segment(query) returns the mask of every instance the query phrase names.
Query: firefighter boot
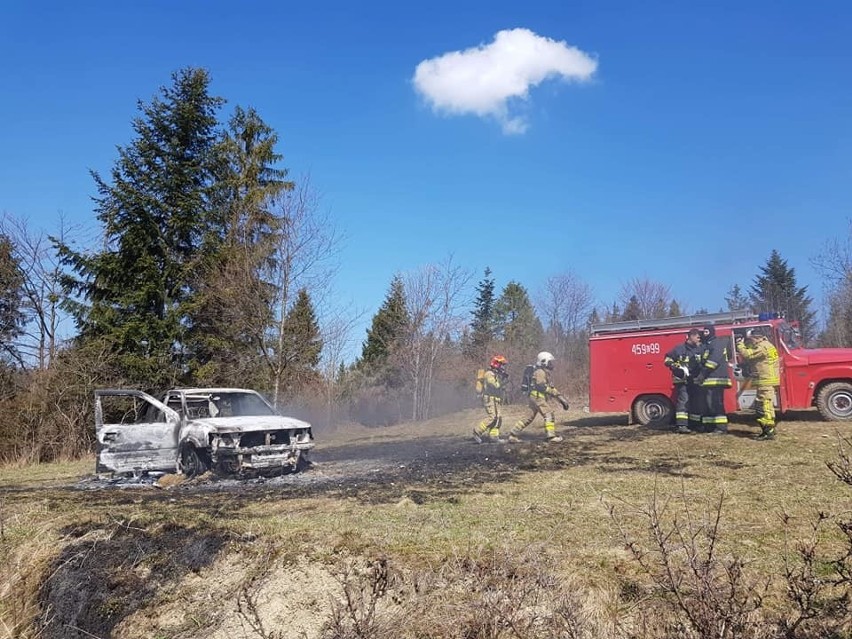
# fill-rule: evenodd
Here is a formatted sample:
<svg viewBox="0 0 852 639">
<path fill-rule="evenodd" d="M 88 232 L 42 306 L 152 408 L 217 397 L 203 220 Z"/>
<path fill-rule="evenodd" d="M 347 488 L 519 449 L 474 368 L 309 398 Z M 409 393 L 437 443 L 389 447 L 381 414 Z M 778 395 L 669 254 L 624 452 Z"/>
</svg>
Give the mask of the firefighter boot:
<svg viewBox="0 0 852 639">
<path fill-rule="evenodd" d="M 562 437 L 556 434 L 555 429 L 555 423 L 552 421 L 548 421 L 545 423 L 546 439 L 548 443 L 558 443 L 563 441 Z"/>
<path fill-rule="evenodd" d="M 775 440 L 775 430 L 774 426 L 762 426 L 762 432 L 755 437 L 756 440 L 763 441 Z"/>
<path fill-rule="evenodd" d="M 488 441 L 495 443 L 504 443 L 506 440 L 500 437 L 500 431 L 502 424 L 502 416 L 498 416 L 498 417 L 493 427 L 489 430 L 488 435 Z"/>
</svg>

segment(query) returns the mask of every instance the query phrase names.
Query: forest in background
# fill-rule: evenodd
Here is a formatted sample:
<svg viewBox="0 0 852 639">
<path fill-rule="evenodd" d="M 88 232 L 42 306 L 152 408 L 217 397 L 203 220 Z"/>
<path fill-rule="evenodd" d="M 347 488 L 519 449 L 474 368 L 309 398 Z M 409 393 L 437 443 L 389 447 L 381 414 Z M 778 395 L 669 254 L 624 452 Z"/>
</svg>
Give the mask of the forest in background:
<svg viewBox="0 0 852 639">
<path fill-rule="evenodd" d="M 479 277 L 454 263 L 452 256 L 394 276 L 354 361 L 346 360 L 361 315 L 334 307 L 332 285 L 341 238 L 309 178 L 295 179 L 284 167 L 277 134 L 254 109 L 237 106 L 223 119 L 224 99 L 209 94 L 210 76 L 201 68 L 180 69 L 149 103 L 141 103 L 132 124 L 135 137 L 122 147 L 108 175 L 93 174 L 95 212 L 100 231 L 98 241 L 80 247 L 74 229 L 61 226 L 48 235 L 7 211 L 0 218 L 0 412 L 0 461 L 42 461 L 80 456 L 94 448 L 92 390 L 101 387 L 132 387 L 155 393 L 174 386 L 238 386 L 259 389 L 277 406 L 326 426 L 354 421 L 373 426 L 424 419 L 474 405 L 473 374 L 496 351 L 507 356 L 515 379 L 543 348 L 557 356 L 556 383 L 571 396 L 583 400 L 588 377 L 588 332 L 590 324 L 731 310 L 778 311 L 799 322 L 806 345 L 852 346 L 852 254 L 849 237 L 827 240 L 823 253 L 813 258 L 828 291 L 823 322 L 817 323 L 810 292 L 797 282 L 795 269 L 775 250 L 746 287 L 731 285 L 724 309 L 688 309 L 667 284 L 627 273 L 617 300 L 602 306 L 590 285 L 569 268 L 537 282 L 534 289 L 511 279 L 499 292 L 489 264 Z"/>
</svg>

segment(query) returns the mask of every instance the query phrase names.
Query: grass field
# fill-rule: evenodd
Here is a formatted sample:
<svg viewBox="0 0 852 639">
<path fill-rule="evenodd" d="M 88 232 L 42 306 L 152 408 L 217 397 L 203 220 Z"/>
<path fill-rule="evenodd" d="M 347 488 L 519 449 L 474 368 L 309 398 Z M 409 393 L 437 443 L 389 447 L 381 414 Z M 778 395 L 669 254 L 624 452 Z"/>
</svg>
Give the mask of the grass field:
<svg viewBox="0 0 852 639">
<path fill-rule="evenodd" d="M 634 552 L 654 551 L 654 530 L 669 534 L 671 562 L 690 571 L 690 548 L 714 559 L 701 579 L 731 581 L 731 566 L 738 566 L 741 591 L 767 593 L 748 619 L 776 619 L 790 612 L 784 577 L 785 557 L 795 559 L 795 540 L 811 539 L 818 512 L 830 514 L 816 534 L 822 553 L 842 552 L 844 539 L 832 521 L 850 510 L 852 492 L 827 469 L 852 425 L 821 422 L 814 412 L 786 416 L 775 442 L 754 442 L 755 428 L 744 419 L 731 425 L 730 436 L 684 435 L 626 424 L 624 416 L 593 416 L 571 412 L 559 427 L 566 441 L 547 445 L 540 423 L 526 429 L 524 443 L 475 445 L 467 437 L 480 412 L 468 411 L 428 422 L 380 429 L 346 428 L 317 434 L 316 465 L 305 474 L 267 482 L 197 481 L 162 487 L 82 489 L 79 482 L 92 471 L 95 460 L 0 469 L 0 633 L 9 637 L 388 637 L 704 636 L 672 633 L 678 612 L 653 571 L 641 568 Z M 676 616 L 658 628 L 642 612 L 666 609 Z M 685 582 L 683 593 L 706 587 Z"/>
</svg>

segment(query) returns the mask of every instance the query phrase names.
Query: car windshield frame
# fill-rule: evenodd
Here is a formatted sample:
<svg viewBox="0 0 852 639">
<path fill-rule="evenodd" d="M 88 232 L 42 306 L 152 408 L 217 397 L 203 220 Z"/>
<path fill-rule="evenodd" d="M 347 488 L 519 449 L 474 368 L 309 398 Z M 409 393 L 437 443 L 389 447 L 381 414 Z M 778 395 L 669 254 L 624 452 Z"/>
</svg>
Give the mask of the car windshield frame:
<svg viewBox="0 0 852 639">
<path fill-rule="evenodd" d="M 196 392 L 185 394 L 185 400 L 188 414 L 193 417 L 214 418 L 275 416 L 277 414 L 270 404 L 257 393 L 238 391 L 214 391 L 202 393 Z"/>
</svg>

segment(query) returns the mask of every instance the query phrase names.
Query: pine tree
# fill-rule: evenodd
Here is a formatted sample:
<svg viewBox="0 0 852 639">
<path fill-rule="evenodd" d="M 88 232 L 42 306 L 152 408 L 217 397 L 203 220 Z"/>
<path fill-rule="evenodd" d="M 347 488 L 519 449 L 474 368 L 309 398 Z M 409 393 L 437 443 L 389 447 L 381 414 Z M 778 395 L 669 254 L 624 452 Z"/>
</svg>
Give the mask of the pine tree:
<svg viewBox="0 0 852 639">
<path fill-rule="evenodd" d="M 742 310 L 748 310 L 750 306 L 750 302 L 748 297 L 736 283 L 729 290 L 725 298 L 727 306 L 727 310 L 732 312 Z"/>
<path fill-rule="evenodd" d="M 494 307 L 496 334 L 514 351 L 528 357 L 540 348 L 545 333 L 540 320 L 535 312 L 526 289 L 519 283 L 511 281 L 504 288 Z"/>
<path fill-rule="evenodd" d="M 484 358 L 487 346 L 494 338 L 494 307 L 495 301 L 494 290 L 495 282 L 491 275 L 491 269 L 486 267 L 483 278 L 477 286 L 477 295 L 472 313 L 471 331 L 469 339 L 468 356 L 477 359 Z"/>
<path fill-rule="evenodd" d="M 0 235 L 0 365 L 10 362 L 21 363 L 20 354 L 15 346 L 15 341 L 23 332 L 24 315 L 23 310 L 23 290 L 24 280 L 19 263 L 14 254 L 14 248 L 10 239 L 4 235 Z"/>
<path fill-rule="evenodd" d="M 316 368 L 319 364 L 322 347 L 322 340 L 320 336 L 320 330 L 312 303 L 307 290 L 303 288 L 298 293 L 295 303 L 286 316 L 283 327 L 284 337 L 283 341 L 284 351 L 281 355 L 281 359 L 286 363 L 286 380 L 291 390 L 299 388 L 318 378 Z"/>
<path fill-rule="evenodd" d="M 683 315 L 683 313 L 679 304 L 674 298 L 669 305 L 668 313 L 668 317 L 679 317 Z"/>
<path fill-rule="evenodd" d="M 141 115 L 132 122 L 137 138 L 127 147 L 118 148 L 119 157 L 112 170 L 110 183 L 92 171 L 99 195 L 95 198 L 97 218 L 103 226 L 105 248 L 91 255 L 79 254 L 63 244 L 59 246 L 61 259 L 77 274 L 64 280 L 67 289 L 83 299 L 67 304 L 80 330 L 80 339 L 99 337 L 106 339 L 120 356 L 123 371 L 131 383 L 163 388 L 182 376 L 186 366 L 187 316 L 195 296 L 196 272 L 205 254 L 202 244 L 211 233 L 211 182 L 214 164 L 212 151 L 216 136 L 216 113 L 223 100 L 208 94 L 209 78 L 205 70 L 186 68 L 172 75 L 173 86 L 163 88 L 150 104 L 139 104 Z"/>
<path fill-rule="evenodd" d="M 392 355 L 396 353 L 403 342 L 410 322 L 409 315 L 406 304 L 406 297 L 402 279 L 397 274 L 392 281 L 387 295 L 382 305 L 373 317 L 371 326 L 367 331 L 367 338 L 363 345 L 360 361 L 362 365 L 372 372 L 376 372 L 383 368 L 389 361 Z"/>
<path fill-rule="evenodd" d="M 273 323 L 274 285 L 268 281 L 267 272 L 274 263 L 275 244 L 286 222 L 272 207 L 281 194 L 294 188 L 293 182 L 286 180 L 287 170 L 275 167 L 283 156 L 275 151 L 278 136 L 252 108 L 247 111 L 237 107 L 214 150 L 215 172 L 213 211 L 216 222 L 206 244 L 206 269 L 199 271 L 199 298 L 191 313 L 194 374 L 205 383 L 230 384 L 259 372 L 263 337 Z"/>
<path fill-rule="evenodd" d="M 598 312 L 596 308 L 593 308 L 588 318 L 587 324 L 590 326 L 601 323 L 600 317 Z"/>
<path fill-rule="evenodd" d="M 630 297 L 622 315 L 620 319 L 625 321 L 630 320 L 639 320 L 641 315 L 641 310 L 638 299 L 635 295 Z"/>
<path fill-rule="evenodd" d="M 756 276 L 750 290 L 752 306 L 758 312 L 781 312 L 789 321 L 798 321 L 804 344 L 810 343 L 814 335 L 814 312 L 810 310 L 812 300 L 807 294 L 807 287 L 799 287 L 796 280 L 795 269 L 789 267 L 787 261 L 782 258 L 777 250 L 773 250 L 765 265 L 761 267 L 761 273 Z"/>
</svg>

